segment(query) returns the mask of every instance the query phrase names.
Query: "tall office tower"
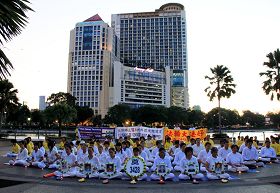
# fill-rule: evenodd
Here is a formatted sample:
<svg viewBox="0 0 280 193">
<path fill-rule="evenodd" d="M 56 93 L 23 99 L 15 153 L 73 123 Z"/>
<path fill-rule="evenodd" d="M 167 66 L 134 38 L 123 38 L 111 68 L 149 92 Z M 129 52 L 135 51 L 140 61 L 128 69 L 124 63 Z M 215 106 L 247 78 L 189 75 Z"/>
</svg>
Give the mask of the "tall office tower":
<svg viewBox="0 0 280 193">
<path fill-rule="evenodd" d="M 186 19 L 184 7 L 183 5 L 176 3 L 169 3 L 162 6 L 154 12 L 126 13 L 122 14 L 112 14 L 112 27 L 114 28 L 117 35 L 120 39 L 120 62 L 126 65 L 145 68 L 152 68 L 156 70 L 164 70 L 166 66 L 169 66 L 171 70 L 170 75 L 171 84 L 170 95 L 171 99 L 170 100 L 171 106 L 177 106 L 189 108 L 188 81 L 187 47 L 186 28 Z"/>
<path fill-rule="evenodd" d="M 39 110 L 42 111 L 46 109 L 46 101 L 45 96 L 39 96 Z"/>
<path fill-rule="evenodd" d="M 94 15 L 94 16 L 82 22 L 77 23 L 75 27 L 70 34 L 69 62 L 68 67 L 68 92 L 77 98 L 77 104 L 80 106 L 87 106 L 93 109 L 95 114 L 105 116 L 109 107 L 109 86 L 113 86 L 113 62 L 117 60 L 119 55 L 118 44 L 118 39 L 114 32 L 113 28 L 112 28 L 101 19 L 99 15 Z"/>
</svg>

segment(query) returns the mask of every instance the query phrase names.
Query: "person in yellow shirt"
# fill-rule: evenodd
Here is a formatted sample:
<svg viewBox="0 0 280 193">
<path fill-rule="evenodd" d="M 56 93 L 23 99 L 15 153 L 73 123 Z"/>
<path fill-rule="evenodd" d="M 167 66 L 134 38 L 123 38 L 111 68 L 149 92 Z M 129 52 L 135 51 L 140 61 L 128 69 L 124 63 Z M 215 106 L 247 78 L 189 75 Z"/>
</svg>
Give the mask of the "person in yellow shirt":
<svg viewBox="0 0 280 193">
<path fill-rule="evenodd" d="M 237 140 L 236 144 L 239 148 L 244 142 L 244 137 L 242 136 L 243 137 L 238 136 L 238 140 Z"/>
<path fill-rule="evenodd" d="M 214 142 L 211 138 L 210 140 L 210 135 L 207 135 L 204 139 L 203 145 L 205 146 L 206 142 L 209 142 L 213 148 L 214 146 Z"/>
<path fill-rule="evenodd" d="M 171 139 L 168 135 L 167 137 L 164 145 L 165 150 L 168 150 L 172 147 L 173 143 L 172 144 Z"/>
<path fill-rule="evenodd" d="M 64 146 L 66 142 L 66 137 L 61 137 L 61 140 L 59 144 L 59 149 L 62 150 L 64 149 Z"/>
<path fill-rule="evenodd" d="M 191 142 L 191 137 L 189 136 L 187 136 L 185 143 L 187 145 L 189 145 Z"/>
<path fill-rule="evenodd" d="M 12 143 L 12 147 L 11 152 L 7 153 L 6 156 L 9 157 L 16 157 L 20 151 L 20 146 L 18 145 L 16 140 L 14 139 L 12 139 L 11 142 Z"/>
<path fill-rule="evenodd" d="M 271 147 L 274 148 L 275 151 L 277 156 L 279 156 L 280 154 L 280 144 L 276 142 L 276 140 L 273 136 L 271 139 Z"/>
<path fill-rule="evenodd" d="M 28 153 L 29 157 L 32 153 L 34 149 L 34 145 L 32 141 L 30 141 L 30 137 L 26 137 L 28 138 L 24 138 L 26 139 L 24 140 L 27 145 L 26 146 L 26 147 L 28 151 Z"/>
<path fill-rule="evenodd" d="M 153 143 L 152 137 L 149 135 L 148 134 L 147 139 L 145 142 L 145 147 L 149 149 L 150 149 L 154 146 Z"/>
<path fill-rule="evenodd" d="M 129 141 L 132 147 L 133 145 L 134 147 L 134 143 L 133 140 L 132 140 L 130 135 L 127 136 L 127 141 Z"/>
<path fill-rule="evenodd" d="M 46 136 L 45 139 L 43 142 L 43 146 L 47 152 L 49 150 L 48 145 L 48 138 Z"/>
</svg>

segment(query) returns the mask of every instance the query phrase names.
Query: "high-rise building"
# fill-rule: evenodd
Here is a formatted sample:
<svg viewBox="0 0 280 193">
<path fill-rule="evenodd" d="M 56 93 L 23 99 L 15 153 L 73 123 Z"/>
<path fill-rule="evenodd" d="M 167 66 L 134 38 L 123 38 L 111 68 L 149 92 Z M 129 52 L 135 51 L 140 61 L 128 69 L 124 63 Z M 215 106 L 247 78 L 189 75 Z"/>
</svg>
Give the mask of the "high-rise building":
<svg viewBox="0 0 280 193">
<path fill-rule="evenodd" d="M 39 110 L 42 111 L 46 109 L 46 101 L 45 96 L 39 96 Z"/>
<path fill-rule="evenodd" d="M 118 43 L 118 39 L 114 32 L 113 28 L 109 27 L 109 25 L 102 20 L 99 15 L 94 15 L 94 16 L 82 22 L 77 23 L 75 27 L 70 34 L 69 58 L 68 71 L 68 92 L 77 98 L 77 104 L 80 106 L 87 106 L 93 109 L 95 114 L 105 116 L 109 107 L 109 86 L 112 86 L 113 82 L 113 62 L 118 59 L 119 54 Z"/>
<path fill-rule="evenodd" d="M 120 40 L 120 62 L 126 65 L 143 68 L 151 68 L 157 70 L 164 70 L 166 66 L 169 66 L 171 71 L 170 74 L 171 87 L 170 92 L 170 106 L 178 106 L 188 108 L 189 106 L 188 83 L 188 74 L 187 51 L 186 19 L 184 7 L 183 5 L 176 3 L 168 3 L 153 12 L 128 13 L 118 14 L 112 14 L 112 26 Z"/>
</svg>

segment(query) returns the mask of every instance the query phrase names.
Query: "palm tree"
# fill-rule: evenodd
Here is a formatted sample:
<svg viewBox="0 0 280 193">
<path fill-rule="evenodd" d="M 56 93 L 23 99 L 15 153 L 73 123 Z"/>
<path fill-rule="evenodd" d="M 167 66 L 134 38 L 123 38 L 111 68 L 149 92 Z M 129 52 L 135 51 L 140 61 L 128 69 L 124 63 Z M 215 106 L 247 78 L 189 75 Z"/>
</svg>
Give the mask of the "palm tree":
<svg viewBox="0 0 280 193">
<path fill-rule="evenodd" d="M 260 76 L 266 76 L 267 80 L 264 81 L 262 87 L 266 95 L 272 94 L 271 95 L 270 99 L 273 100 L 276 95 L 278 101 L 279 99 L 280 101 L 280 52 L 278 48 L 274 53 L 271 52 L 266 56 L 269 60 L 269 62 L 264 62 L 264 64 L 263 65 L 269 68 L 266 72 L 264 72 L 260 73 Z"/>
<path fill-rule="evenodd" d="M 11 83 L 7 80 L 2 80 L 4 81 L 0 81 L 0 127 L 1 129 L 3 119 L 5 114 L 8 110 L 13 109 L 18 105 L 17 90 L 18 89 L 14 89 L 13 84 Z"/>
<path fill-rule="evenodd" d="M 21 33 L 22 30 L 25 26 L 27 22 L 28 16 L 24 13 L 27 11 L 33 11 L 28 5 L 30 2 L 27 0 L 3 0 L 1 1 L 0 2 L 0 46 L 12 39 L 15 35 L 16 36 Z M 5 79 L 7 75 L 11 75 L 10 74 L 9 70 L 13 68 L 12 64 L 0 47 L 0 80 L 1 80 Z"/>
<path fill-rule="evenodd" d="M 217 65 L 216 67 L 210 69 L 212 73 L 212 77 L 206 76 L 205 77 L 206 80 L 207 78 L 210 82 L 210 86 L 209 86 L 203 91 L 207 92 L 207 95 L 210 99 L 211 102 L 215 98 L 219 99 L 218 100 L 218 112 L 219 128 L 219 132 L 221 135 L 221 111 L 220 104 L 221 98 L 228 98 L 237 91 L 233 90 L 236 86 L 237 85 L 233 83 L 234 79 L 233 78 L 230 74 L 231 73 L 229 69 L 225 66 L 221 65 Z"/>
</svg>

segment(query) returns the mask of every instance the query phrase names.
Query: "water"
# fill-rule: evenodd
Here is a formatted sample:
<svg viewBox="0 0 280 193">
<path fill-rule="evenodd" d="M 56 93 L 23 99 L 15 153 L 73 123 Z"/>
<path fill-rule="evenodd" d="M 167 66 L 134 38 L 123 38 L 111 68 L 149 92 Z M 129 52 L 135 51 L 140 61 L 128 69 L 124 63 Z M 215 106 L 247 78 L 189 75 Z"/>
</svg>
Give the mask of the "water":
<svg viewBox="0 0 280 193">
<path fill-rule="evenodd" d="M 224 132 L 232 139 L 234 136 L 237 140 L 237 138 L 239 135 L 244 137 L 248 135 L 250 137 L 254 137 L 256 136 L 259 141 L 264 142 L 266 137 L 270 138 L 270 136 L 280 135 L 280 131 L 230 131 L 228 132 Z M 208 133 L 212 138 L 212 135 L 215 133 Z"/>
</svg>

